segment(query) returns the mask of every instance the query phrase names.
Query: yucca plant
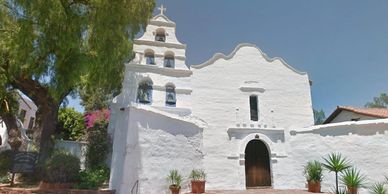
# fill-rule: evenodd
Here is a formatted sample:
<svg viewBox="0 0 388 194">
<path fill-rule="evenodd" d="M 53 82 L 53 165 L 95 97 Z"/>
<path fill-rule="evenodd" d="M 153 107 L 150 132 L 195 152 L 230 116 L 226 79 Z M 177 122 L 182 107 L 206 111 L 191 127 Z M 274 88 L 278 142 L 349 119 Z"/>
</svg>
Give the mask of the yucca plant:
<svg viewBox="0 0 388 194">
<path fill-rule="evenodd" d="M 323 170 L 322 165 L 320 162 L 316 161 L 309 161 L 305 167 L 304 172 L 305 175 L 308 182 L 321 182 L 323 177 Z"/>
<path fill-rule="evenodd" d="M 385 187 L 385 183 L 381 182 L 376 182 L 378 183 L 374 183 L 369 189 L 371 194 L 387 194 L 387 189 Z"/>
<path fill-rule="evenodd" d="M 181 187 L 182 177 L 178 172 L 177 170 L 171 170 L 170 173 L 171 174 L 167 177 L 170 183 L 170 184 L 169 188 L 172 189 L 170 188 L 180 189 Z"/>
<path fill-rule="evenodd" d="M 327 158 L 323 158 L 325 162 L 323 164 L 324 167 L 331 172 L 335 172 L 336 180 L 336 194 L 339 194 L 338 183 L 338 173 L 351 167 L 349 162 L 346 157 L 344 157 L 339 153 L 332 153 L 328 155 Z"/>
<path fill-rule="evenodd" d="M 365 186 L 366 178 L 366 176 L 360 173 L 360 171 L 355 168 L 350 168 L 352 169 L 347 169 L 342 173 L 341 180 L 342 183 L 347 186 L 349 194 L 350 193 L 357 193 L 357 189 Z"/>
</svg>

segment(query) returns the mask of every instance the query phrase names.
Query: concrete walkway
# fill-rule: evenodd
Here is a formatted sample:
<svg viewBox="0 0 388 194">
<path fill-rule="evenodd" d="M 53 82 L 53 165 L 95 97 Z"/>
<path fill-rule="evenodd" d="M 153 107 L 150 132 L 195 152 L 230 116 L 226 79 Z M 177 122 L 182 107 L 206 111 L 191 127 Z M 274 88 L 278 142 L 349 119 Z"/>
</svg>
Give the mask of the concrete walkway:
<svg viewBox="0 0 388 194">
<path fill-rule="evenodd" d="M 300 190 L 283 190 L 265 189 L 251 189 L 253 190 L 235 191 L 207 191 L 206 194 L 311 194 L 311 193 L 306 191 Z"/>
</svg>

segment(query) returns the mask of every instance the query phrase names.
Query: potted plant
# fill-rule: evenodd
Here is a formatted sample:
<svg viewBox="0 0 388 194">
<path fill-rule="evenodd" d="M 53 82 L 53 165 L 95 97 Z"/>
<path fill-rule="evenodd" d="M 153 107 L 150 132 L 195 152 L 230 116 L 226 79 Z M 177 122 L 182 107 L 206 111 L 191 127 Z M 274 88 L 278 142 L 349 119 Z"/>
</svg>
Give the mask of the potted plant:
<svg viewBox="0 0 388 194">
<path fill-rule="evenodd" d="M 359 172 L 356 168 L 352 168 L 344 171 L 341 178 L 341 182 L 346 186 L 349 194 L 357 194 L 357 192 L 358 188 L 363 187 L 365 182 L 366 178 L 364 175 L 360 174 L 360 170 Z"/>
<path fill-rule="evenodd" d="M 370 193 L 373 194 L 387 194 L 387 189 L 385 187 L 385 183 L 380 182 L 373 184 L 370 188 Z"/>
<path fill-rule="evenodd" d="M 335 172 L 336 180 L 336 192 L 337 194 L 339 193 L 338 184 L 338 173 L 341 172 L 346 169 L 350 168 L 350 165 L 348 160 L 340 154 L 338 153 L 339 154 L 332 153 L 326 158 L 324 158 L 325 163 L 322 164 L 323 166 L 331 172 Z"/>
<path fill-rule="evenodd" d="M 193 193 L 205 193 L 205 186 L 206 178 L 206 174 L 203 169 L 193 169 L 190 175 L 191 181 L 192 194 Z"/>
<path fill-rule="evenodd" d="M 177 170 L 171 170 L 170 173 L 171 174 L 167 177 L 170 183 L 169 189 L 170 189 L 172 194 L 179 194 L 181 186 L 182 178 L 182 177 L 178 172 Z"/>
<path fill-rule="evenodd" d="M 321 162 L 316 161 L 309 161 L 305 167 L 304 172 L 305 175 L 308 183 L 308 192 L 319 193 L 320 193 L 321 187 L 320 183 L 321 183 L 323 176 L 322 170 L 323 171 Z"/>
</svg>

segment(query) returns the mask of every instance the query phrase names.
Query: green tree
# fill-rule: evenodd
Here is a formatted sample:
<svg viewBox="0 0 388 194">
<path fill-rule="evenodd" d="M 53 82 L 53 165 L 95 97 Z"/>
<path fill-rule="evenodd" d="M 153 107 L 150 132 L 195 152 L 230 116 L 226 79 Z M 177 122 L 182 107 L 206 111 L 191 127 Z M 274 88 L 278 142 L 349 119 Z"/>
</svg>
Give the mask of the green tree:
<svg viewBox="0 0 388 194">
<path fill-rule="evenodd" d="M 326 119 L 326 117 L 324 111 L 322 109 L 319 111 L 315 109 L 313 109 L 314 119 L 315 126 L 316 125 L 318 125 L 323 123 Z"/>
<path fill-rule="evenodd" d="M 103 88 L 116 88 L 121 81 L 124 67 L 123 63 L 132 57 L 132 41 L 134 35 L 144 28 L 156 3 L 152 0 L 113 0 L 109 1 L 89 0 L 54 0 L 46 1 L 0 0 L 0 77 L 4 79 L 0 88 L 2 92 L 7 93 L 6 88 L 17 89 L 34 101 L 38 108 L 36 115 L 36 127 L 38 134 L 37 139 L 40 148 L 39 163 L 44 162 L 54 145 L 51 138 L 54 133 L 57 122 L 59 108 L 65 97 L 76 92 L 76 89 L 83 85 L 97 86 Z"/>
<path fill-rule="evenodd" d="M 365 107 L 372 108 L 387 108 L 388 106 L 388 95 L 385 93 L 381 93 L 379 97 L 374 97 L 372 102 L 367 102 L 365 106 Z"/>
<path fill-rule="evenodd" d="M 338 173 L 343 171 L 351 167 L 350 163 L 345 156 L 343 158 L 341 154 L 331 153 L 331 154 L 326 157 L 328 158 L 323 158 L 325 162 L 322 164 L 325 168 L 331 172 L 335 172 L 335 177 L 336 177 L 335 181 L 336 187 L 336 194 L 339 194 L 338 181 Z"/>
<path fill-rule="evenodd" d="M 85 135 L 86 127 L 84 117 L 82 113 L 78 112 L 73 108 L 61 108 L 59 109 L 58 120 L 57 129 L 60 135 L 60 138 L 66 140 L 71 140 L 75 141 L 83 139 L 84 135 Z"/>
</svg>

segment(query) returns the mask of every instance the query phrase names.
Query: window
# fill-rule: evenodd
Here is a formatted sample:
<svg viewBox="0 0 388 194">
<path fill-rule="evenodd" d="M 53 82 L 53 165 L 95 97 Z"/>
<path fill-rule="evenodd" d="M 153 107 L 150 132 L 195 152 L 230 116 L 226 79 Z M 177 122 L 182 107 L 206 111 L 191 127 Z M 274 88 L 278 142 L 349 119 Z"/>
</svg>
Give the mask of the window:
<svg viewBox="0 0 388 194">
<path fill-rule="evenodd" d="M 145 51 L 146 64 L 154 65 L 155 64 L 155 60 L 154 53 L 152 50 L 149 50 Z"/>
<path fill-rule="evenodd" d="M 170 68 L 174 68 L 175 66 L 174 54 L 171 52 L 167 52 L 165 53 L 164 62 L 164 67 Z"/>
<path fill-rule="evenodd" d="M 155 41 L 164 42 L 166 41 L 166 37 L 165 33 L 166 34 L 164 29 L 160 28 L 156 30 Z"/>
<path fill-rule="evenodd" d="M 22 109 L 21 110 L 19 116 L 19 118 L 23 123 L 26 115 L 26 110 Z"/>
<path fill-rule="evenodd" d="M 152 101 L 152 82 L 151 80 L 148 80 L 141 82 L 138 87 L 137 96 L 137 102 L 144 104 L 150 104 Z"/>
<path fill-rule="evenodd" d="M 31 130 L 32 130 L 33 126 L 34 126 L 34 122 L 35 118 L 33 117 L 31 117 L 29 122 L 28 129 Z"/>
<path fill-rule="evenodd" d="M 250 116 L 252 121 L 258 121 L 258 97 L 255 95 L 251 95 L 249 101 L 250 99 Z"/>
<path fill-rule="evenodd" d="M 167 84 L 169 85 L 166 85 L 166 106 L 171 106 L 175 107 L 176 105 L 176 99 L 175 86 L 171 84 Z"/>
</svg>

